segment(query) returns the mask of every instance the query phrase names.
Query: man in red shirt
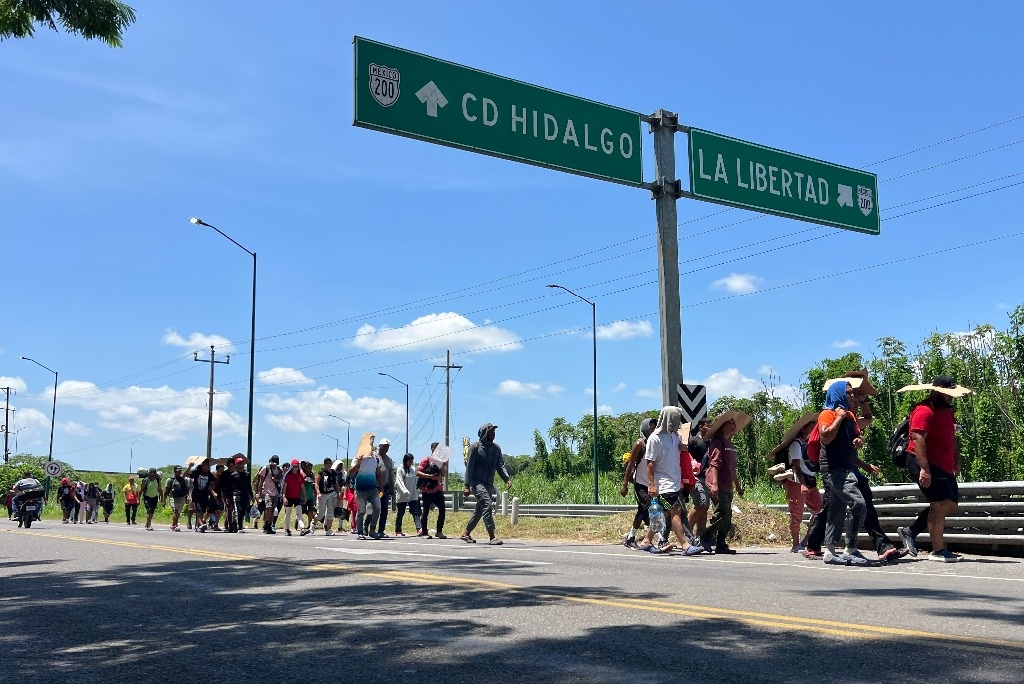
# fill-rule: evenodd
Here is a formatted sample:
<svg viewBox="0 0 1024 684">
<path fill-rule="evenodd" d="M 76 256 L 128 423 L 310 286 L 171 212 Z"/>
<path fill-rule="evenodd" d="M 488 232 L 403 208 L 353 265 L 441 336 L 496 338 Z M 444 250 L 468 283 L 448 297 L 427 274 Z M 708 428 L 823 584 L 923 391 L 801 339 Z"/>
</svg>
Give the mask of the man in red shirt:
<svg viewBox="0 0 1024 684">
<path fill-rule="evenodd" d="M 945 375 L 936 377 L 931 385 L 913 385 L 902 388 L 898 392 L 919 391 L 930 391 L 928 398 L 913 408 L 909 420 L 909 441 L 907 453 L 907 467 L 913 480 L 917 482 L 929 505 L 919 513 L 916 520 L 909 528 L 902 527 L 897 530 L 911 556 L 917 556 L 916 538 L 921 532 L 928 531 L 933 550 L 927 559 L 942 562 L 957 562 L 961 557 L 947 550 L 944 539 L 945 518 L 954 512 L 958 505 L 958 488 L 956 475 L 961 468 L 955 433 L 956 424 L 952 401 L 972 391 L 958 386 L 954 378 Z"/>
<path fill-rule="evenodd" d="M 420 499 L 421 507 L 420 531 L 417 536 L 421 536 L 429 539 L 433 538 L 429 532 L 428 522 L 431 506 L 437 507 L 438 512 L 436 534 L 437 539 L 448 539 L 443 533 L 446 512 L 443 483 L 448 464 L 438 465 L 428 456 L 419 463 L 416 472 L 418 480 L 418 485 L 421 495 Z M 437 449 L 439 442 L 433 442 L 431 446 L 431 452 Z"/>
</svg>

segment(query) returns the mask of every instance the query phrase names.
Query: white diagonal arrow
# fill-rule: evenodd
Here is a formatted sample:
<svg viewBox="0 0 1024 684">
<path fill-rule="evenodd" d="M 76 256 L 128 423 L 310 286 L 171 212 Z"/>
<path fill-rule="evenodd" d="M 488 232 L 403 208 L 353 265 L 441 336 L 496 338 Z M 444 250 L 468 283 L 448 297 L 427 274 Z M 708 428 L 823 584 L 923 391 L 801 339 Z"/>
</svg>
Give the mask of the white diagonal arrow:
<svg viewBox="0 0 1024 684">
<path fill-rule="evenodd" d="M 846 206 L 853 207 L 854 205 L 852 197 L 853 190 L 852 186 L 840 184 L 837 184 L 837 202 L 839 207 Z"/>
<path fill-rule="evenodd" d="M 436 118 L 438 114 L 438 107 L 444 108 L 449 102 L 432 80 L 416 92 L 416 96 L 421 102 L 426 104 L 426 112 L 428 116 Z"/>
</svg>

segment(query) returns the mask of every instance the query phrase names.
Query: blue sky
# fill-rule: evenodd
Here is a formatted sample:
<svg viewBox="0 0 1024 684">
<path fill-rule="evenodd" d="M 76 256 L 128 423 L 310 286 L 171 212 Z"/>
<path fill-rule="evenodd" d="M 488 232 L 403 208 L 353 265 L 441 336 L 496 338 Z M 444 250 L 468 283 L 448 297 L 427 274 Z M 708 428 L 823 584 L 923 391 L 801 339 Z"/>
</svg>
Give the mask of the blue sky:
<svg viewBox="0 0 1024 684">
<path fill-rule="evenodd" d="M 250 2 L 243 13 L 226 4 L 141 2 L 121 50 L 40 29 L 35 39 L 0 43 L 0 199 L 5 250 L 6 314 L 0 337 L 0 380 L 17 389 L 11 422 L 20 450 L 46 454 L 53 375 L 17 357 L 29 356 L 60 372 L 54 454 L 83 469 L 126 470 L 131 447 L 136 466 L 174 462 L 205 451 L 207 365 L 192 361 L 192 351 L 215 343 L 232 361 L 217 367 L 214 455 L 245 451 L 251 259 L 217 234 L 187 222 L 198 215 L 259 255 L 254 453 L 316 458 L 334 455 L 333 434 L 345 452 L 346 426 L 329 413 L 351 421 L 353 445 L 365 429 L 405 447 L 404 388 L 378 371 L 410 383 L 410 449 L 419 455 L 443 435 L 444 350 L 453 350 L 453 443 L 491 421 L 507 454 L 532 452 L 532 432 L 562 415 L 575 422 L 591 410 L 590 308 L 545 284 L 554 281 L 597 301 L 600 331 L 598 397 L 603 412 L 658 408 L 660 375 L 654 203 L 645 191 L 352 127 L 354 34 L 640 112 L 669 108 L 686 124 L 878 173 L 883 235 L 874 237 L 692 201 L 679 201 L 684 368 L 687 379 L 707 382 L 712 395 L 752 393 L 772 368 L 786 392 L 814 362 L 853 350 L 870 354 L 877 337 L 892 335 L 914 343 L 933 330 L 964 330 L 980 322 L 1004 323 L 1007 310 L 1021 302 L 1020 236 L 836 276 L 852 270 L 1019 233 L 1024 129 L 1018 4 L 898 3 L 841 6 L 818 3 L 688 3 L 660 17 L 627 3 L 316 3 L 298 13 L 282 3 Z M 677 173 L 686 179 L 686 138 L 678 135 Z M 644 130 L 645 178 L 653 179 L 651 136 Z"/>
</svg>

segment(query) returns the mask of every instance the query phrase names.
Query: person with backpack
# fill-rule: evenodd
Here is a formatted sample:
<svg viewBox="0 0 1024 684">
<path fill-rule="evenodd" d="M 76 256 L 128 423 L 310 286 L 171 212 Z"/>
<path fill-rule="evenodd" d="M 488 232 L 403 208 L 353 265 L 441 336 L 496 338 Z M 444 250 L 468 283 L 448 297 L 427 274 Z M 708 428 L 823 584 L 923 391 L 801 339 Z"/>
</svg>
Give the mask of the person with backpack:
<svg viewBox="0 0 1024 684">
<path fill-rule="evenodd" d="M 99 488 L 97 483 L 91 482 L 86 485 L 85 491 L 86 513 L 86 520 L 87 524 L 92 524 L 98 521 L 98 504 Z"/>
<path fill-rule="evenodd" d="M 428 539 L 432 538 L 429 531 L 429 514 L 432 506 L 437 508 L 438 512 L 436 531 L 435 536 L 439 539 L 448 539 L 443 533 L 446 511 L 443 487 L 444 478 L 447 472 L 448 464 L 437 465 L 431 457 L 427 457 L 421 460 L 416 469 L 417 480 L 416 485 L 420 495 L 421 514 L 417 536 L 421 536 Z M 432 442 L 431 447 L 431 454 L 438 448 L 439 442 Z"/>
<path fill-rule="evenodd" d="M 105 488 L 99 493 L 99 504 L 102 508 L 104 513 L 104 523 L 109 525 L 109 519 L 114 507 L 114 495 L 113 483 L 108 482 Z"/>
<path fill-rule="evenodd" d="M 301 517 L 304 478 L 301 469 L 301 465 L 299 459 L 292 459 L 288 465 L 287 463 L 283 478 L 284 517 L 286 536 L 292 536 L 292 514 L 294 513 L 297 525 Z"/>
<path fill-rule="evenodd" d="M 828 564 L 847 565 L 866 565 L 869 561 L 857 550 L 857 536 L 864 523 L 866 503 L 859 489 L 855 472 L 858 450 L 864 445 L 856 419 L 852 412 L 850 400 L 853 393 L 852 385 L 846 380 L 837 380 L 828 389 L 823 407 L 817 422 L 821 446 L 820 468 L 827 482 L 830 499 L 826 521 L 824 562 Z M 843 525 L 847 515 L 847 508 L 850 512 L 850 521 L 846 526 L 846 547 L 842 553 L 838 553 L 836 548 L 843 533 Z"/>
<path fill-rule="evenodd" d="M 703 550 L 701 546 L 692 543 L 683 529 L 688 529 L 688 524 L 684 523 L 686 494 L 693 480 L 690 458 L 685 446 L 689 436 L 689 424 L 684 425 L 681 408 L 666 405 L 661 411 L 656 425 L 646 440 L 643 459 L 637 469 L 636 479 L 639 484 L 646 484 L 650 505 L 656 502 L 663 509 L 666 522 L 662 538 L 655 538 L 655 530 L 660 525 L 653 519 L 654 511 L 649 512 L 650 524 L 646 535 L 636 548 L 653 553 L 668 553 L 676 547 L 667 541 L 669 529 L 674 533 L 685 555 L 695 555 Z"/>
<path fill-rule="evenodd" d="M 960 459 L 956 436 L 956 421 L 953 405 L 954 399 L 970 394 L 972 390 L 958 385 L 952 376 L 940 375 L 929 385 L 912 385 L 902 388 L 897 392 L 928 391 L 928 397 L 913 408 L 908 419 L 908 441 L 906 451 L 906 467 L 929 504 L 909 527 L 899 527 L 898 532 L 911 556 L 918 556 L 916 537 L 927 530 L 932 548 L 927 560 L 949 563 L 961 561 L 961 556 L 950 551 L 946 546 L 944 537 L 945 519 L 957 509 L 959 498 L 958 485 L 956 477 L 960 470 Z"/>
<path fill-rule="evenodd" d="M 357 510 L 356 520 L 357 526 L 357 539 L 364 540 L 369 538 L 380 539 L 381 535 L 376 531 L 381 507 L 381 499 L 380 492 L 386 477 L 383 471 L 382 462 L 375 451 L 368 454 L 359 453 L 348 474 L 355 478 Z"/>
<path fill-rule="evenodd" d="M 705 553 L 730 554 L 737 552 L 727 545 L 727 537 L 732 528 L 732 504 L 734 491 L 742 497 L 744 490 L 737 473 L 737 457 L 736 450 L 731 438 L 751 422 L 752 416 L 743 412 L 730 410 L 717 417 L 708 428 L 708 464 L 705 478 L 712 505 L 711 519 L 701 538 L 701 544 Z M 712 540 L 716 541 L 713 549 Z"/>
<path fill-rule="evenodd" d="M 708 429 L 711 423 L 705 418 L 701 418 L 696 423 L 691 431 L 687 446 L 687 450 L 692 460 L 696 465 L 692 468 L 695 475 L 695 482 L 691 494 L 693 506 L 689 513 L 688 518 L 691 528 L 698 540 L 706 528 L 710 502 L 706 480 L 706 472 L 708 464 Z"/>
<path fill-rule="evenodd" d="M 204 534 L 207 530 L 206 516 L 210 508 L 210 498 L 216 495 L 213 491 L 213 476 L 210 470 L 210 462 L 209 458 L 203 458 L 194 469 L 191 479 L 191 496 L 195 513 L 195 524 L 193 530 Z"/>
<path fill-rule="evenodd" d="M 263 533 L 268 534 L 275 534 L 276 530 L 274 525 L 275 511 L 280 494 L 280 486 L 283 473 L 279 464 L 279 456 L 275 454 L 271 456 L 267 465 L 260 469 L 257 475 L 255 488 L 263 508 Z"/>
<path fill-rule="evenodd" d="M 388 515 L 394 495 L 394 483 L 396 470 L 394 462 L 389 455 L 390 443 L 389 439 L 382 439 L 378 446 L 378 456 L 383 474 L 383 479 L 380 489 L 380 512 L 377 527 L 377 533 L 379 537 L 384 538 L 388 536 L 385 531 Z"/>
<path fill-rule="evenodd" d="M 142 498 L 146 514 L 145 530 L 149 531 L 153 531 L 152 522 L 155 511 L 160 500 L 161 486 L 159 475 L 155 468 L 151 468 L 141 482 Z"/>
<path fill-rule="evenodd" d="M 171 531 L 180 532 L 180 517 L 187 504 L 189 489 L 189 482 L 183 475 L 183 467 L 175 464 L 173 471 L 173 475 L 167 479 L 163 491 L 162 504 L 166 505 L 169 499 L 171 504 L 172 518 Z"/>
<path fill-rule="evenodd" d="M 228 474 L 230 485 L 233 528 L 229 527 L 230 532 L 244 533 L 245 521 L 246 517 L 249 513 L 253 498 L 252 484 L 246 472 L 246 458 L 240 454 L 236 454 L 232 462 L 233 467 Z"/>
<path fill-rule="evenodd" d="M 817 486 L 817 473 L 810 466 L 807 456 L 807 441 L 816 424 L 818 413 L 810 412 L 801 416 L 790 427 L 785 434 L 781 443 L 769 454 L 769 458 L 776 458 L 778 468 L 786 468 L 783 472 L 774 475 L 774 479 L 781 482 L 785 488 L 789 510 L 789 526 L 792 542 L 791 553 L 801 553 L 806 549 L 801 540 L 801 533 L 804 505 L 811 511 L 812 519 L 820 513 L 822 508 L 822 498 Z"/>
<path fill-rule="evenodd" d="M 648 509 L 652 500 L 648 491 L 646 474 L 639 467 L 646 451 L 646 442 L 656 425 L 656 419 L 648 418 L 640 422 L 640 435 L 634 443 L 626 462 L 623 480 L 620 490 L 620 495 L 625 497 L 631 485 L 637 506 L 631 530 L 625 536 L 623 544 L 628 548 L 637 548 L 636 538 L 642 524 L 650 527 Z M 638 482 L 638 475 L 643 480 Z"/>
<path fill-rule="evenodd" d="M 62 478 L 58 487 L 56 496 L 62 510 L 62 524 L 69 524 L 70 518 L 74 503 L 74 489 L 68 477 Z"/>
</svg>

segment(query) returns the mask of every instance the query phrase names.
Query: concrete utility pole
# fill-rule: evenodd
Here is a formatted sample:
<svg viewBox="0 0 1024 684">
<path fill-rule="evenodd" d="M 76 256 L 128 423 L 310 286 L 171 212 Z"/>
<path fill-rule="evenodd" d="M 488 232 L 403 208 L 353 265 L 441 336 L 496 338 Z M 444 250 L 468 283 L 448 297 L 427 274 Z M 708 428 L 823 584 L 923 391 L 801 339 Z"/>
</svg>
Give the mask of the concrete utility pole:
<svg viewBox="0 0 1024 684">
<path fill-rule="evenodd" d="M 445 426 L 445 433 L 444 444 L 450 447 L 450 381 L 451 383 L 450 372 L 451 369 L 462 369 L 461 365 L 451 365 L 450 350 L 447 350 L 446 359 L 446 364 L 443 366 L 434 364 L 433 368 L 444 368 L 446 371 L 446 403 Z"/>
<path fill-rule="evenodd" d="M 3 427 L 4 435 L 4 445 L 3 456 L 5 465 L 9 460 L 9 417 L 10 411 L 9 400 L 11 392 L 14 391 L 12 387 L 1 388 L 5 393 L 5 415 Z"/>
<path fill-rule="evenodd" d="M 675 157 L 674 134 L 683 128 L 679 126 L 677 114 L 660 109 L 647 119 L 654 138 L 654 152 L 656 180 L 649 186 L 656 203 L 659 288 L 659 309 L 661 336 L 661 357 L 663 406 L 673 406 L 678 404 L 676 385 L 683 382 L 683 366 L 681 336 L 681 314 L 678 255 L 677 199 L 682 196 L 681 185 L 675 174 Z"/>
<path fill-rule="evenodd" d="M 198 352 L 194 352 L 194 361 L 210 363 L 210 375 L 208 407 L 208 427 L 206 457 L 212 461 L 212 438 L 213 416 L 214 388 L 214 370 L 216 364 L 230 364 L 230 353 L 223 362 L 215 360 L 215 346 L 210 345 L 210 359 L 198 359 Z"/>
</svg>

